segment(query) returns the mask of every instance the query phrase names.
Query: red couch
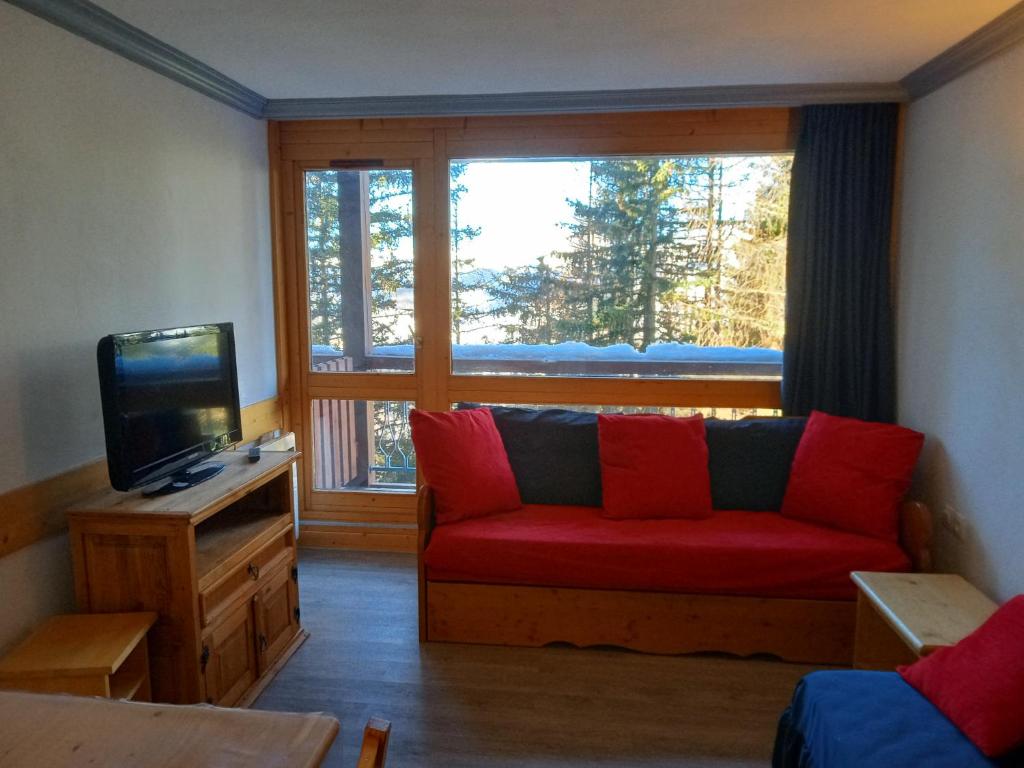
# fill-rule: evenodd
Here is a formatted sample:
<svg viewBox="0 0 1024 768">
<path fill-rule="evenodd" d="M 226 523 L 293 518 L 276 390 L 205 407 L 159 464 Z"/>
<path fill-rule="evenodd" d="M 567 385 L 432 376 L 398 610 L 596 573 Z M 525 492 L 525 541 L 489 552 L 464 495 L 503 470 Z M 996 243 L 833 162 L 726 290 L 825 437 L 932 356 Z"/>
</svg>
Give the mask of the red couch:
<svg viewBox="0 0 1024 768">
<path fill-rule="evenodd" d="M 922 504 L 905 503 L 901 510 L 901 543 L 820 526 L 771 511 L 718 510 L 708 519 L 606 519 L 598 506 L 526 504 L 520 510 L 434 526 L 432 490 L 423 486 L 419 494 L 421 639 L 425 640 L 527 645 L 568 642 L 578 645 L 615 645 L 659 653 L 721 651 L 744 655 L 767 653 L 798 662 L 851 663 L 856 591 L 849 575 L 851 571 L 902 571 L 928 568 L 929 513 Z"/>
</svg>

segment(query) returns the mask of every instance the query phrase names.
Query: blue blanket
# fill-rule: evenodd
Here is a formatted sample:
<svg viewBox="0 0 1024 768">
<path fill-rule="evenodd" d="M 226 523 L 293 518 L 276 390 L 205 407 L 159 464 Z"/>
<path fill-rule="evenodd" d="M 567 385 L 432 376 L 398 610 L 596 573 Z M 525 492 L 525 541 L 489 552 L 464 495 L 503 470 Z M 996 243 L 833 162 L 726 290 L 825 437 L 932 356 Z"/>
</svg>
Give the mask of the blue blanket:
<svg viewBox="0 0 1024 768">
<path fill-rule="evenodd" d="M 936 708 L 894 672 L 843 671 L 811 672 L 798 683 L 790 706 L 781 718 L 773 758 L 773 768 L 978 768 L 1024 766 L 1024 749 L 997 761 L 988 759 Z"/>
</svg>

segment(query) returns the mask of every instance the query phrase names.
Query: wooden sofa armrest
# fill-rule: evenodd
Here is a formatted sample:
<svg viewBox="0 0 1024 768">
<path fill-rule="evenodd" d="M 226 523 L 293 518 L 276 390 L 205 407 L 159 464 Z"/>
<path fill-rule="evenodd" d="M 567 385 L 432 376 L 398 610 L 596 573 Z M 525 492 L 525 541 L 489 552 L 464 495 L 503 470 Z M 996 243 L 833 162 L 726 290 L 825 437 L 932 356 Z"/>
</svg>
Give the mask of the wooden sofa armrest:
<svg viewBox="0 0 1024 768">
<path fill-rule="evenodd" d="M 929 572 L 932 568 L 931 543 L 933 532 L 933 520 L 931 512 L 927 505 L 918 501 L 903 501 L 899 511 L 900 533 L 900 543 L 911 560 L 915 572 Z"/>
<path fill-rule="evenodd" d="M 419 551 L 423 551 L 429 542 L 431 532 L 434 526 L 434 501 L 432 489 L 426 484 L 420 486 L 417 493 L 417 516 Z"/>
<path fill-rule="evenodd" d="M 434 503 L 432 489 L 424 483 L 417 491 L 417 516 L 418 534 L 417 557 L 419 600 L 419 632 L 420 642 L 425 642 L 427 638 L 426 593 L 426 577 L 424 559 L 424 554 L 434 523 Z"/>
</svg>

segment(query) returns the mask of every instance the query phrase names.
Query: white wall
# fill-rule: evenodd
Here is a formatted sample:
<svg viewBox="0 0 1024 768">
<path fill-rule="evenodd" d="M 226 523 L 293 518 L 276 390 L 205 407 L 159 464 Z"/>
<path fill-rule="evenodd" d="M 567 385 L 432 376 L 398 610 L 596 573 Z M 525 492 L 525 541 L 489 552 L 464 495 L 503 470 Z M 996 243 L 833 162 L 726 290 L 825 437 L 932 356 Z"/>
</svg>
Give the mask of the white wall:
<svg viewBox="0 0 1024 768">
<path fill-rule="evenodd" d="M 0 493 L 103 457 L 104 448 L 95 357 L 96 340 L 111 332 L 219 321 L 235 322 L 242 405 L 274 396 L 276 388 L 265 125 L 161 77 L 9 5 L 0 2 L 0 387 Z M 0 652 L 43 616 L 71 607 L 67 537 L 56 537 L 0 559 L 0 583 L 4 597 L 0 612 Z"/>
<path fill-rule="evenodd" d="M 1017 46 L 910 106 L 907 118 L 898 328 L 899 404 L 900 422 L 928 433 L 926 449 L 915 491 L 940 512 L 947 503 L 968 519 L 963 542 L 940 525 L 937 543 L 938 567 L 959 572 L 1000 601 L 1024 591 L 1024 45 Z"/>
</svg>

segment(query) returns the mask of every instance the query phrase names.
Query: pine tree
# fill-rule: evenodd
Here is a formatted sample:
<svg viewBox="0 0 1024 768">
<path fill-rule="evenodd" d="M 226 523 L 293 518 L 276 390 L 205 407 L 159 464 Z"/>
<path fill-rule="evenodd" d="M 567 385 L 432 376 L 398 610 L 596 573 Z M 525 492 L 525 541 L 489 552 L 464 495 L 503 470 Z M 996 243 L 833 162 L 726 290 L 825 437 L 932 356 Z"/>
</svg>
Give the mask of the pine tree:
<svg viewBox="0 0 1024 768">
<path fill-rule="evenodd" d="M 370 282 L 372 298 L 371 313 L 373 342 L 377 345 L 411 343 L 412 339 L 406 334 L 399 334 L 396 330 L 399 326 L 396 322 L 402 314 L 398 307 L 397 296 L 400 289 L 411 290 L 413 285 L 413 262 L 410 251 L 406 256 L 399 252 L 404 240 L 411 238 L 413 233 L 412 208 L 412 173 L 402 170 L 368 171 L 370 220 L 371 268 Z"/>
<path fill-rule="evenodd" d="M 675 296 L 687 296 L 696 279 L 714 270 L 714 248 L 721 238 L 709 235 L 701 240 L 692 236 L 701 226 L 709 230 L 707 210 L 716 208 L 706 195 L 694 204 L 700 174 L 714 173 L 712 158 L 643 158 L 591 162 L 591 186 L 587 201 L 570 201 L 574 219 L 566 224 L 573 249 L 557 254 L 564 267 L 567 315 L 559 325 L 569 338 L 585 339 L 599 345 L 627 343 L 642 351 L 655 341 L 675 339 L 678 329 L 662 307 Z"/>
<path fill-rule="evenodd" d="M 745 238 L 737 243 L 735 263 L 728 268 L 723 299 L 731 321 L 731 333 L 719 342 L 742 347 L 782 348 L 785 325 L 785 274 L 788 221 L 789 192 L 792 158 L 788 156 L 770 156 L 761 163 L 763 178 L 756 191 L 753 204 L 747 215 L 744 230 Z"/>
<path fill-rule="evenodd" d="M 450 167 L 450 184 L 449 188 L 451 215 L 450 235 L 451 263 L 452 270 L 451 274 L 452 330 L 454 343 L 460 344 L 462 340 L 462 330 L 464 325 L 482 316 L 483 311 L 465 302 L 465 294 L 475 287 L 468 276 L 472 274 L 475 264 L 473 259 L 463 258 L 460 253 L 460 247 L 463 242 L 476 238 L 482 232 L 479 227 L 468 226 L 460 222 L 459 213 L 459 204 L 462 197 L 468 190 L 461 180 L 467 169 L 467 163 L 452 163 Z"/>
<path fill-rule="evenodd" d="M 367 173 L 369 197 L 371 262 L 370 267 L 372 337 L 375 344 L 408 343 L 412 341 L 395 332 L 401 313 L 396 297 L 400 289 L 411 290 L 413 283 L 413 263 L 411 257 L 401 251 L 405 240 L 412 237 L 412 174 L 406 170 L 342 171 L 325 170 L 306 173 L 305 181 L 306 227 L 310 298 L 311 334 L 313 344 L 342 345 L 341 312 L 342 281 L 341 258 L 363 258 L 359 253 L 341 253 L 338 190 L 339 174 Z"/>
<path fill-rule="evenodd" d="M 307 173 L 305 177 L 306 221 L 306 239 L 307 245 L 311 343 L 328 345 L 340 341 L 340 256 L 337 187 L 337 173 L 330 171 Z"/>
<path fill-rule="evenodd" d="M 544 256 L 538 258 L 536 265 L 506 268 L 485 287 L 495 307 L 489 312 L 498 326 L 504 333 L 504 343 L 551 344 L 570 338 L 564 335 L 564 319 L 568 314 L 564 298 L 565 281 L 548 264 Z"/>
</svg>

